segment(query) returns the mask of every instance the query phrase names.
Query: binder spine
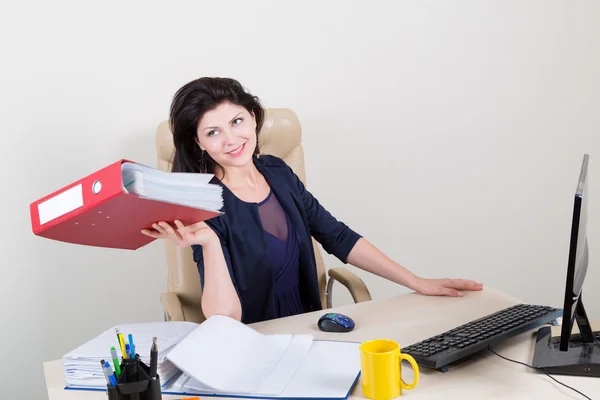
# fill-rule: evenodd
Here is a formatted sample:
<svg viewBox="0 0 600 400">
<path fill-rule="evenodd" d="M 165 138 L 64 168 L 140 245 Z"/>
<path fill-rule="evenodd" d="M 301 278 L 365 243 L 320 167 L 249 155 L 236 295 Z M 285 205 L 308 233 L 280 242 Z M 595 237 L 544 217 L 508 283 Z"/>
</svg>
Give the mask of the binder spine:
<svg viewBox="0 0 600 400">
<path fill-rule="evenodd" d="M 38 234 L 48 228 L 67 220 L 73 216 L 108 200 L 124 193 L 122 180 L 121 165 L 128 160 L 119 160 L 46 196 L 30 204 L 30 214 L 33 234 Z"/>
</svg>

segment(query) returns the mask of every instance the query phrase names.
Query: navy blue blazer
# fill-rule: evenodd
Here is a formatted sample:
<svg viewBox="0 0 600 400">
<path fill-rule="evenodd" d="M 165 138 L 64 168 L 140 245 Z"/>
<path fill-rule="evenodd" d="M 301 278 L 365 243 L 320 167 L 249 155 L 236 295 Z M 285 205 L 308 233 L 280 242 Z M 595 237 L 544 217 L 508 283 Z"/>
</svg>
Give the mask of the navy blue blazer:
<svg viewBox="0 0 600 400">
<path fill-rule="evenodd" d="M 361 236 L 336 219 L 312 196 L 292 169 L 280 158 L 268 154 L 253 158 L 254 164 L 264 177 L 289 217 L 299 240 L 300 254 L 300 293 L 305 312 L 313 311 L 322 309 L 320 298 L 315 256 L 310 236 L 315 238 L 329 254 L 334 254 L 342 263 L 347 263 L 347 256 Z M 215 177 L 212 182 L 223 186 L 223 214 L 206 222 L 219 237 L 232 281 L 240 300 L 243 323 L 251 323 L 275 318 L 273 286 L 274 279 L 270 259 L 270 255 L 264 234 L 257 203 L 244 202 L 238 198 Z M 202 286 L 204 286 L 204 265 L 201 245 L 193 245 L 193 258 L 197 264 Z"/>
</svg>

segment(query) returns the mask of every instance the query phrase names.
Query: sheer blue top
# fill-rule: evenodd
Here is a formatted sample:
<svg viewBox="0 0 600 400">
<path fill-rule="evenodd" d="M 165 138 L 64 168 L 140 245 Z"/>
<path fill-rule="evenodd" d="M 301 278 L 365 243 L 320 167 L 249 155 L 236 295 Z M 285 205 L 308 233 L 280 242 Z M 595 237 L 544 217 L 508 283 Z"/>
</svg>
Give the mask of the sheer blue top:
<svg viewBox="0 0 600 400">
<path fill-rule="evenodd" d="M 257 205 L 270 255 L 271 265 L 273 269 L 274 312 L 276 317 L 284 317 L 303 313 L 304 311 L 300 294 L 299 273 L 300 262 L 298 240 L 289 218 L 276 197 L 271 190 L 268 196 Z"/>
</svg>

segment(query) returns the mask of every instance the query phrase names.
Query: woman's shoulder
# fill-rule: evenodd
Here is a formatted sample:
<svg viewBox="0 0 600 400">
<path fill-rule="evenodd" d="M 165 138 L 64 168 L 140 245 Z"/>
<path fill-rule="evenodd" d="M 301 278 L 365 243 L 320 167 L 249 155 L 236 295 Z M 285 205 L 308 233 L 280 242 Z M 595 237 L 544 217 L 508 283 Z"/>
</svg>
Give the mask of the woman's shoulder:
<svg viewBox="0 0 600 400">
<path fill-rule="evenodd" d="M 261 172 L 266 173 L 275 178 L 271 183 L 279 185 L 289 186 L 293 188 L 297 188 L 300 181 L 294 170 L 282 158 L 272 155 L 261 155 L 256 160 L 256 164 Z"/>
<path fill-rule="evenodd" d="M 268 154 L 257 156 L 256 161 L 257 166 L 261 172 L 268 172 L 272 174 L 280 177 L 284 179 L 288 183 L 294 183 L 295 174 L 292 169 L 282 158 Z"/>
<path fill-rule="evenodd" d="M 258 155 L 255 162 L 261 166 L 269 168 L 269 167 L 278 168 L 288 168 L 287 164 L 284 160 L 279 157 L 273 155 L 267 154 L 262 155 Z"/>
</svg>

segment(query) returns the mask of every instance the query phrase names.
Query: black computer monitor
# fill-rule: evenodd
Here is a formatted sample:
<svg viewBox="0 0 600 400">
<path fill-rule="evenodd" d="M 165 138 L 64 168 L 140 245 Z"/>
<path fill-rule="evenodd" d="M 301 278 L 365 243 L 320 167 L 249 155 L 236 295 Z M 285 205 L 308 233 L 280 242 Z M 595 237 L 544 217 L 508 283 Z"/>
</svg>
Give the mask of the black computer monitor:
<svg viewBox="0 0 600 400">
<path fill-rule="evenodd" d="M 553 336 L 551 327 L 544 327 L 538 330 L 532 365 L 539 370 L 546 373 L 600 377 L 600 333 L 592 331 L 582 300 L 582 290 L 588 267 L 589 254 L 587 238 L 588 173 L 589 155 L 585 153 L 583 160 L 575 193 L 568 256 L 561 333 L 559 337 Z M 579 333 L 572 334 L 574 323 L 577 323 Z"/>
<path fill-rule="evenodd" d="M 571 230 L 564 300 L 562 325 L 559 350 L 567 351 L 574 323 L 577 323 L 583 342 L 593 343 L 594 339 L 589 321 L 583 305 L 582 295 L 582 288 L 588 268 L 589 254 L 587 236 L 587 211 L 588 199 L 587 190 L 589 155 L 585 154 L 583 160 L 574 199 L 574 203 Z"/>
</svg>

